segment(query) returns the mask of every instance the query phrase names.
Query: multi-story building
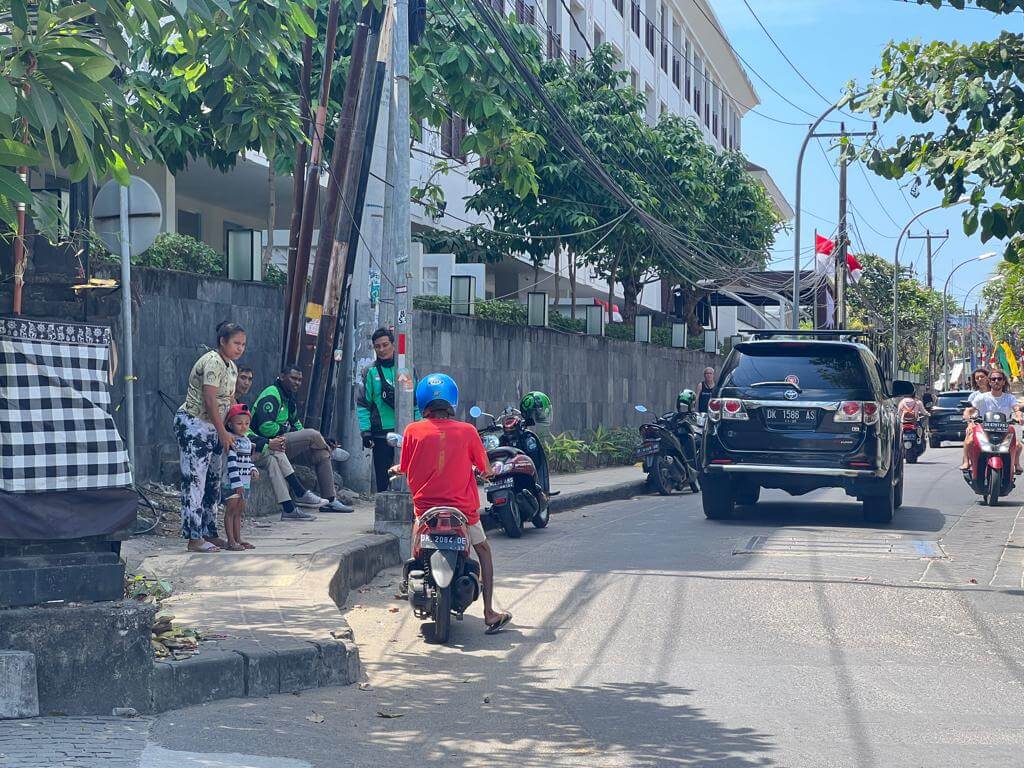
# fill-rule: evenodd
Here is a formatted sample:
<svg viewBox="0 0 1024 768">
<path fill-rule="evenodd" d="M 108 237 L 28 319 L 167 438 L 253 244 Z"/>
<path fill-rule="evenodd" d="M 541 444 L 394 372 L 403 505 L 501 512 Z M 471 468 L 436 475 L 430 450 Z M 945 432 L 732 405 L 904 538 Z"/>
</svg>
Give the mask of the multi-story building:
<svg viewBox="0 0 1024 768">
<path fill-rule="evenodd" d="M 605 42 L 614 47 L 633 87 L 646 98 L 646 119 L 653 124 L 666 111 L 695 120 L 708 143 L 717 150 L 742 150 L 742 117 L 760 101 L 709 0 L 490 0 L 495 10 L 515 14 L 520 22 L 534 26 L 541 39 L 543 53 L 549 58 L 561 58 L 571 64 L 587 57 L 593 48 Z M 412 175 L 428 179 L 439 155 L 455 164 L 447 176 L 433 178 L 443 186 L 448 206 L 446 216 L 433 221 L 414 205 L 414 225 L 457 228 L 483 220 L 463 207 L 463 201 L 473 190 L 467 176 L 476 159 L 460 155 L 459 140 L 468 127 L 457 117 L 434 135 L 425 135 L 425 143 L 414 151 L 418 158 Z M 512 258 L 487 268 L 486 291 L 489 296 L 516 297 L 538 284 L 537 290 L 553 291 L 553 262 L 538 274 L 525 260 Z M 749 171 L 764 184 L 782 219 L 790 219 L 793 211 L 766 170 L 750 163 Z M 578 301 L 592 302 L 594 298 L 607 297 L 607 287 L 582 269 L 578 275 Z M 646 287 L 640 300 L 648 309 L 663 310 L 661 286 L 657 282 Z M 567 280 L 562 280 L 557 301 L 562 304 L 569 302 Z M 434 285 L 432 265 L 428 283 Z"/>
</svg>

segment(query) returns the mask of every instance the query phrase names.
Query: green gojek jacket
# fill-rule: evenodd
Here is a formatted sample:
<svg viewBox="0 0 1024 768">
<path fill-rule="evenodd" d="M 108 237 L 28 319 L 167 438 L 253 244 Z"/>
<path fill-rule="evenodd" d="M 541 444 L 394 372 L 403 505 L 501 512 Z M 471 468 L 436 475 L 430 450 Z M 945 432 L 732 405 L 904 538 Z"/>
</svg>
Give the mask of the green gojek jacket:
<svg viewBox="0 0 1024 768">
<path fill-rule="evenodd" d="M 263 438 L 273 438 L 289 432 L 302 430 L 303 426 L 297 414 L 297 404 L 291 393 L 284 391 L 276 382 L 263 390 L 257 399 L 252 411 L 253 420 L 251 430 Z"/>
<path fill-rule="evenodd" d="M 357 399 L 357 413 L 360 431 L 380 437 L 395 429 L 396 422 L 394 409 L 384 401 L 383 394 L 384 386 L 380 375 L 382 371 L 384 379 L 391 387 L 395 386 L 397 363 L 390 366 L 381 365 L 379 370 L 375 361 L 364 370 Z M 421 418 L 417 408 L 414 414 L 415 419 Z"/>
</svg>

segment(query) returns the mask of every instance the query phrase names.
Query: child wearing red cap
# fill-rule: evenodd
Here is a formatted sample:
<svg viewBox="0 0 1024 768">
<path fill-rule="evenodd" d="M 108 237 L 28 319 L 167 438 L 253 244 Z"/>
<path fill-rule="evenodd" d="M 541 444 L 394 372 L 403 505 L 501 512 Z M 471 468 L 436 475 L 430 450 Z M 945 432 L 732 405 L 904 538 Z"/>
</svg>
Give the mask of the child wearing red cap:
<svg viewBox="0 0 1024 768">
<path fill-rule="evenodd" d="M 222 488 L 222 498 L 225 505 L 224 522 L 229 550 L 236 551 L 254 549 L 254 545 L 241 539 L 241 524 L 245 503 L 245 496 L 249 491 L 252 479 L 257 479 L 259 475 L 252 462 L 253 442 L 246 436 L 249 430 L 251 417 L 247 406 L 243 403 L 236 403 L 229 408 L 225 421 L 227 429 L 236 436 L 233 446 L 228 451 L 227 456 L 226 473 Z"/>
</svg>

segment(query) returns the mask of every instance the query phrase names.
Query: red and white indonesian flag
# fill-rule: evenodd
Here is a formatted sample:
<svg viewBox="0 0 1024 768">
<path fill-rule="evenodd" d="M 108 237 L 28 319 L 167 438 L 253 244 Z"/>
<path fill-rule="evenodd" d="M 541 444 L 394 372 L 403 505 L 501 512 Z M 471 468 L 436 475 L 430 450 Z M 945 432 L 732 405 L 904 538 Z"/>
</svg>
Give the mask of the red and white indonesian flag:
<svg viewBox="0 0 1024 768">
<path fill-rule="evenodd" d="M 860 263 L 853 254 L 847 254 L 847 266 L 851 281 L 855 284 L 861 280 L 863 273 L 863 269 Z"/>
<path fill-rule="evenodd" d="M 832 254 L 836 244 L 828 238 L 821 235 L 815 232 L 815 270 L 816 274 L 828 275 L 833 272 L 833 263 Z"/>
</svg>

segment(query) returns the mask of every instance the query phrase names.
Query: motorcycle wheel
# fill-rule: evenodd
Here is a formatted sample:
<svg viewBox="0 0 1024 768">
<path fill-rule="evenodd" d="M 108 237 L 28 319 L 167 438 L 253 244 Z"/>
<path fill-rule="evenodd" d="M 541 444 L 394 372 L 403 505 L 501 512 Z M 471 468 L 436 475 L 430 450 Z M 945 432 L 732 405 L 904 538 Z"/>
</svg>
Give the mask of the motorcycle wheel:
<svg viewBox="0 0 1024 768">
<path fill-rule="evenodd" d="M 658 455 L 655 460 L 650 477 L 652 478 L 655 488 L 660 495 L 667 496 L 672 494 L 675 489 L 675 484 L 672 478 L 672 474 L 671 465 L 667 462 L 668 456 Z"/>
<path fill-rule="evenodd" d="M 521 538 L 523 531 L 522 522 L 520 518 L 520 514 L 514 499 L 514 497 L 510 497 L 507 504 L 502 506 L 500 510 L 500 519 L 505 533 L 511 538 Z"/>
<path fill-rule="evenodd" d="M 434 641 L 440 644 L 444 644 L 448 642 L 450 634 L 451 616 L 451 586 L 437 590 L 435 594 L 434 615 Z"/>
<path fill-rule="evenodd" d="M 987 505 L 992 506 L 997 506 L 1001 489 L 1002 479 L 1000 472 L 990 471 L 987 483 L 987 493 L 984 500 Z"/>
</svg>

